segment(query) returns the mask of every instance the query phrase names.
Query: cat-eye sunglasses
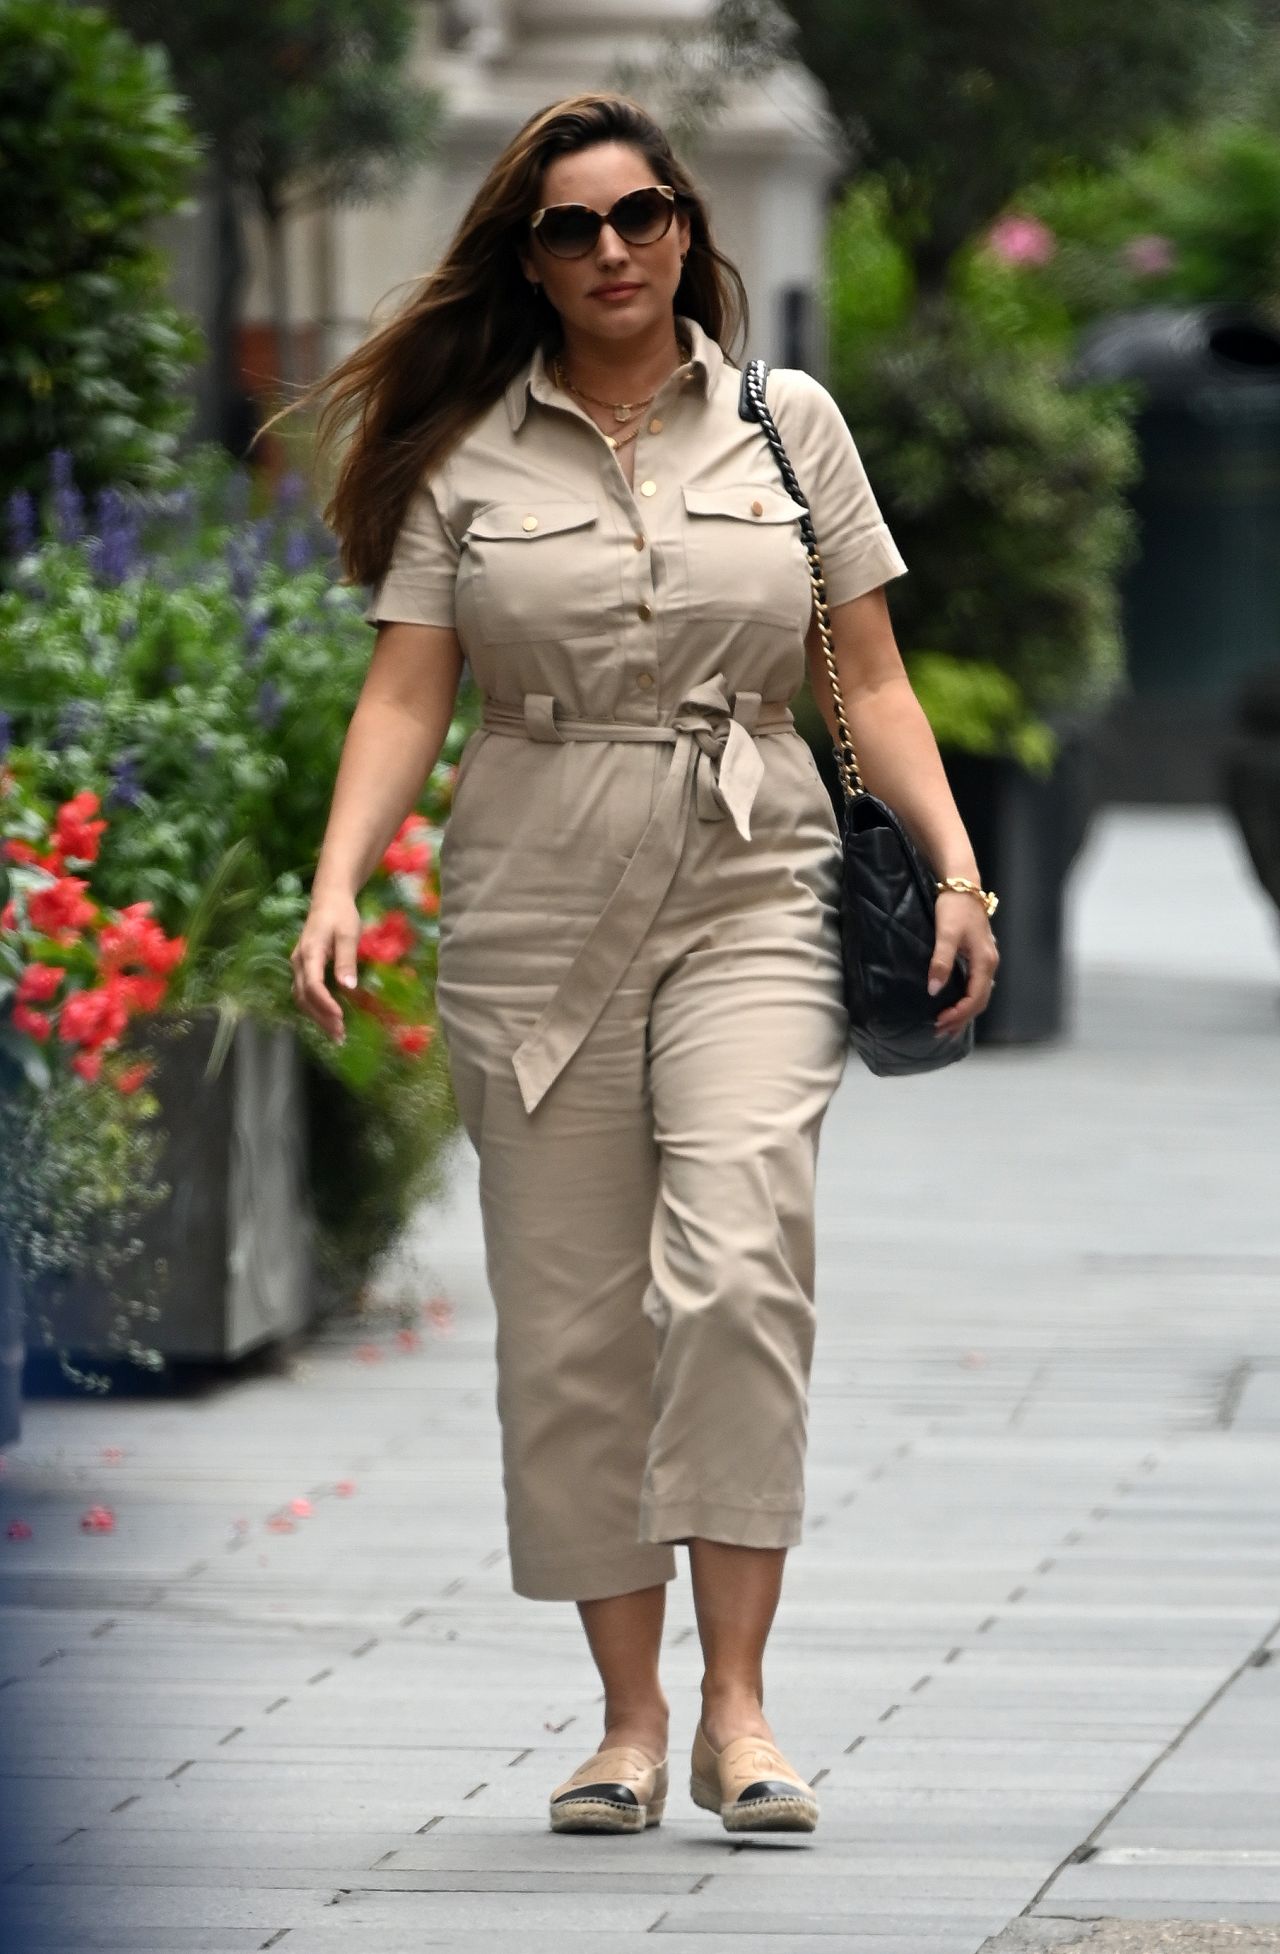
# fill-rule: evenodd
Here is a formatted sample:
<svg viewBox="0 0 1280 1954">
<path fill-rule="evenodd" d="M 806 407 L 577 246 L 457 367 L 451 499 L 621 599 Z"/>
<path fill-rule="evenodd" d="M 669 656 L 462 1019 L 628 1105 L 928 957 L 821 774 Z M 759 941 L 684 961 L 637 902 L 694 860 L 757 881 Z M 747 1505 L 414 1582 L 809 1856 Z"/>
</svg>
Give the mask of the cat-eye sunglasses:
<svg viewBox="0 0 1280 1954">
<path fill-rule="evenodd" d="M 566 203 L 543 207 L 531 214 L 530 229 L 551 254 L 567 260 L 584 256 L 595 247 L 603 225 L 607 222 L 629 246 L 654 244 L 670 230 L 678 193 L 669 185 L 645 186 L 621 196 L 604 215 L 582 203 Z"/>
</svg>

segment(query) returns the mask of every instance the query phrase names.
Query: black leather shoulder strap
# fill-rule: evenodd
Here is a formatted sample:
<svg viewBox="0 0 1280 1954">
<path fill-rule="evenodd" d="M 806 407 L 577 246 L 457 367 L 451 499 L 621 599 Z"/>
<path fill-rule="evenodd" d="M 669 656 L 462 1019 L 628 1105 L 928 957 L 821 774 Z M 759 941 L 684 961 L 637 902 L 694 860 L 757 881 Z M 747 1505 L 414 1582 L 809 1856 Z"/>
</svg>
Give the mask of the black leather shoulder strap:
<svg viewBox="0 0 1280 1954">
<path fill-rule="evenodd" d="M 749 384 L 750 375 L 755 372 L 755 383 L 762 395 L 768 370 L 768 363 L 762 358 L 757 358 L 748 362 L 743 370 L 740 383 L 738 406 L 740 418 L 749 421 L 759 419 L 750 395 Z"/>
</svg>

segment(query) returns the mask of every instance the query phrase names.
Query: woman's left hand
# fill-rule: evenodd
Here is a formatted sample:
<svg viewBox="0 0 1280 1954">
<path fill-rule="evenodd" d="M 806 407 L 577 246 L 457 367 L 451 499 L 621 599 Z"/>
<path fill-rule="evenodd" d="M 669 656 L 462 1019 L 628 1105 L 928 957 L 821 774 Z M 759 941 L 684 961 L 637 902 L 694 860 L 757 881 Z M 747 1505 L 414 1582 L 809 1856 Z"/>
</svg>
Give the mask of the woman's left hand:
<svg viewBox="0 0 1280 1954">
<path fill-rule="evenodd" d="M 957 953 L 963 953 L 968 963 L 968 985 L 964 995 L 938 1014 L 934 1022 L 937 1035 L 958 1033 L 968 1021 L 987 1008 L 1000 958 L 990 922 L 978 897 L 962 891 L 944 890 L 937 893 L 935 913 L 935 945 L 928 972 L 929 982 L 939 978 L 943 984 L 951 973 Z"/>
</svg>

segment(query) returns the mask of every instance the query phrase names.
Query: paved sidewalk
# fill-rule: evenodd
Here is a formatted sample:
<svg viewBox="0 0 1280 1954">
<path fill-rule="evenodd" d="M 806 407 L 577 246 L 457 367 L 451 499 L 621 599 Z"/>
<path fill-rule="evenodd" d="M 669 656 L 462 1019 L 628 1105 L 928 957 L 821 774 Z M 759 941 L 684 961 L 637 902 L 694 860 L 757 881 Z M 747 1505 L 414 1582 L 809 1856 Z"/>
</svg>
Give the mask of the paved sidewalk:
<svg viewBox="0 0 1280 1954">
<path fill-rule="evenodd" d="M 505 1563 L 487 1299 L 467 1152 L 448 1208 L 422 1217 L 423 1267 L 410 1289 L 452 1298 L 455 1324 L 402 1349 L 388 1320 L 325 1337 L 283 1364 L 182 1399 L 35 1402 L 0 1482 L 1 1938 L 6 1954 L 73 1949 L 373 1954 L 514 1944 L 524 1954 L 591 1948 L 931 1954 L 1084 1947 L 1097 1954 L 1280 1947 L 1280 940 L 1225 816 L 1117 807 L 1098 816 L 1073 883 L 1074 1035 L 1057 1048 L 990 1050 L 933 1079 L 876 1081 L 852 1059 L 823 1136 L 819 1313 L 805 1542 L 792 1555 L 770 1654 L 768 1708 L 780 1739 L 824 1801 L 816 1835 L 734 1842 L 685 1794 L 699 1667 L 686 1569 L 672 1588 L 665 1672 L 674 1712 L 672 1794 L 662 1826 L 636 1838 L 551 1836 L 546 1792 L 599 1738 L 600 1695 L 573 1607 L 512 1596 Z M 115 1510 L 114 1532 L 82 1532 L 80 1514 L 97 1501 Z M 313 1503 L 288 1532 L 270 1524 L 298 1497 Z"/>
</svg>

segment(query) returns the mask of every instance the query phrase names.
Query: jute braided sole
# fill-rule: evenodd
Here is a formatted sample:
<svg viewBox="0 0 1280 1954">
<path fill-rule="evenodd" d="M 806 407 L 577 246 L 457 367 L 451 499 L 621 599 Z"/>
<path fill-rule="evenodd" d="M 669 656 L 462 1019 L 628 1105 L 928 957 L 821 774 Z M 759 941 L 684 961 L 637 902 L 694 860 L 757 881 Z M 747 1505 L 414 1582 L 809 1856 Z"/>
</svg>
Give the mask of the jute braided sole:
<svg viewBox="0 0 1280 1954">
<path fill-rule="evenodd" d="M 580 1798 L 563 1800 L 552 1806 L 550 1816 L 551 1830 L 558 1831 L 629 1832 L 643 1829 L 660 1822 L 665 1808 L 665 1796 L 651 1800 L 648 1805 L 627 1806 L 608 1799 L 585 1796 Z"/>
<path fill-rule="evenodd" d="M 741 1803 L 722 1803 L 718 1789 L 704 1783 L 695 1775 L 690 1776 L 690 1793 L 694 1803 L 704 1809 L 718 1813 L 726 1830 L 732 1832 L 760 1829 L 811 1832 L 816 1828 L 819 1812 L 817 1801 L 798 1792 L 793 1796 L 774 1796 L 758 1798 Z"/>
</svg>

